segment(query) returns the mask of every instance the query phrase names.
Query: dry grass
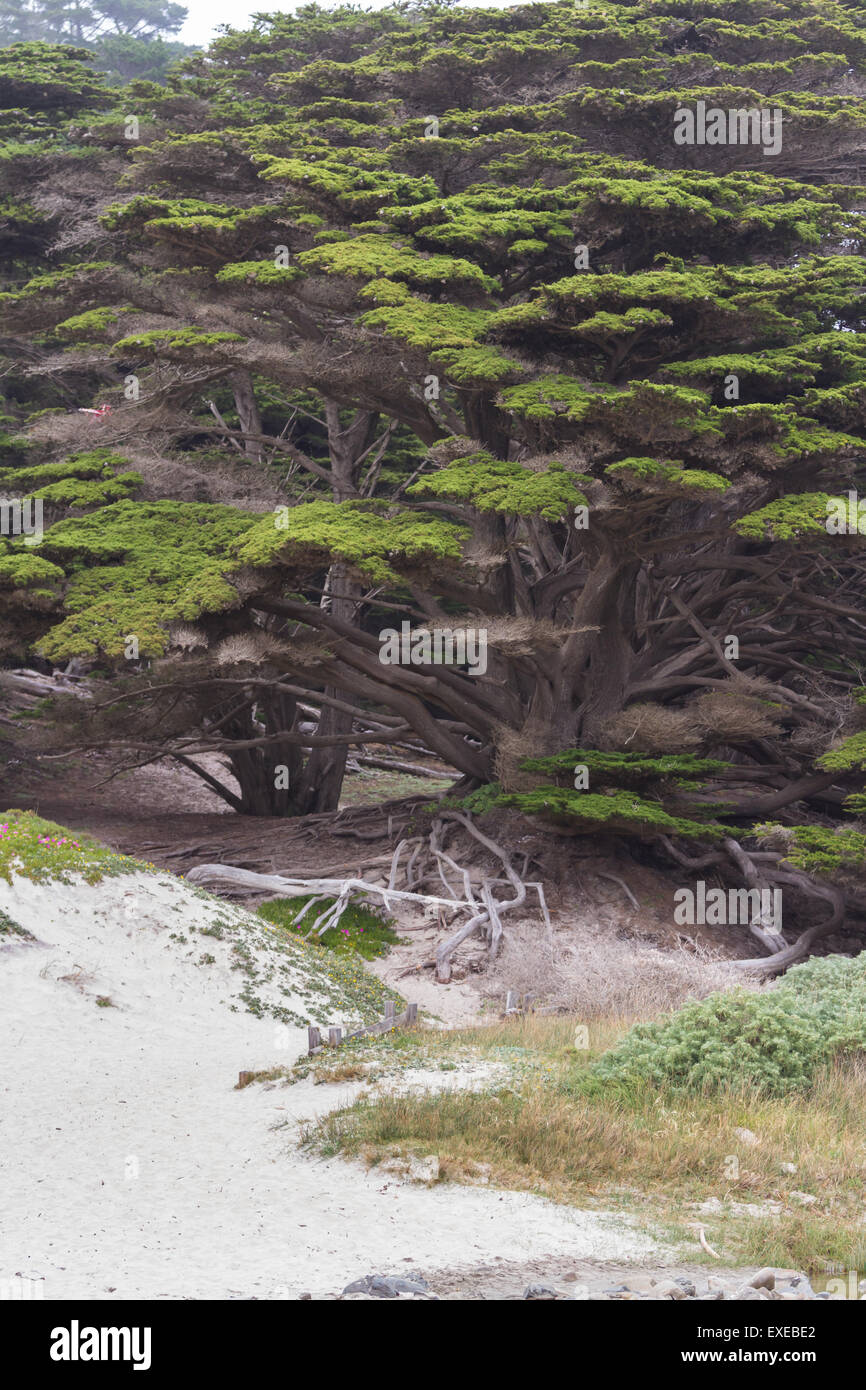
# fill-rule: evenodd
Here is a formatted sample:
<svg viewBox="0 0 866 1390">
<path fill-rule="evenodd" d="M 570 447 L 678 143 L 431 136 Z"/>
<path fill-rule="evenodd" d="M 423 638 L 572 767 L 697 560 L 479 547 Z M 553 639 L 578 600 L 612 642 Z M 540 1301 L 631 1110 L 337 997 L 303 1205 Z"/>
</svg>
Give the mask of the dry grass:
<svg viewBox="0 0 866 1390">
<path fill-rule="evenodd" d="M 365 1066 L 359 1063 L 349 1061 L 329 1067 L 317 1068 L 314 1073 L 314 1084 L 331 1084 L 365 1079 L 367 1075 L 367 1070 Z"/>
<path fill-rule="evenodd" d="M 617 1018 L 632 1021 L 648 1019 L 682 1006 L 685 1002 L 745 983 L 727 962 L 696 943 L 689 949 L 664 950 L 623 940 L 603 932 L 567 935 L 550 946 L 541 939 L 537 925 L 517 923 L 509 926 L 499 960 L 487 976 L 485 994 L 492 998 L 501 998 L 511 989 L 519 995 L 530 993 L 539 1001 L 577 1015 L 586 1024 Z"/>
<path fill-rule="evenodd" d="M 512 1060 L 512 1081 L 491 1092 L 451 1091 L 366 1098 L 309 1128 L 304 1139 L 326 1154 L 360 1154 L 371 1163 L 394 1151 L 438 1154 L 443 1179 L 471 1181 L 482 1163 L 497 1186 L 542 1192 L 560 1201 L 626 1209 L 694 1244 L 701 1224 L 711 1244 L 733 1262 L 753 1261 L 822 1271 L 832 1263 L 866 1269 L 866 1226 L 862 1217 L 866 1169 L 865 1066 L 848 1063 L 824 1071 L 809 1092 L 794 1098 L 767 1100 L 747 1094 L 683 1096 L 641 1086 L 609 1100 L 585 1098 L 576 1083 L 589 1058 L 613 1043 L 626 1027 L 621 1019 L 598 1020 L 587 1049 L 573 1046 L 580 1019 L 528 1017 L 448 1035 L 449 1047 Z M 697 1206 L 715 1197 L 723 1206 L 703 1216 Z M 760 1142 L 751 1145 L 736 1134 L 737 1129 L 752 1130 Z M 794 1193 L 814 1195 L 815 1203 L 805 1207 Z"/>
</svg>

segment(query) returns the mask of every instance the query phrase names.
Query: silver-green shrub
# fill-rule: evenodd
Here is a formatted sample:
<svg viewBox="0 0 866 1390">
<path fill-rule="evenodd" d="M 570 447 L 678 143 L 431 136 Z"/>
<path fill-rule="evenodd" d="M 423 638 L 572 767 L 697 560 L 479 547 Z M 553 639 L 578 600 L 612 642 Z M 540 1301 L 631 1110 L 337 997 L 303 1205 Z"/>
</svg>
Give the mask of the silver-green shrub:
<svg viewBox="0 0 866 1390">
<path fill-rule="evenodd" d="M 618 1083 L 641 1081 L 682 1091 L 752 1088 L 773 1096 L 808 1087 L 820 1067 L 839 1055 L 866 1052 L 866 952 L 854 958 L 836 956 L 813 960 L 791 969 L 781 982 L 761 992 L 716 993 L 699 1002 L 691 1003 L 664 1019 L 638 1025 L 588 1070 L 586 1088 L 591 1092 Z"/>
</svg>

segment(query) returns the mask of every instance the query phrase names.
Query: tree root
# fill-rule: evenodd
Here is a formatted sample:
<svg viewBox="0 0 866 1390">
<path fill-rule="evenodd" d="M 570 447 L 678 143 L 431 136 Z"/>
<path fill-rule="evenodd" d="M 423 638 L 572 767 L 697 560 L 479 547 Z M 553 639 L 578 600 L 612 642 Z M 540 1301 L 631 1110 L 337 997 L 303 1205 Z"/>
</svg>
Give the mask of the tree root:
<svg viewBox="0 0 866 1390">
<path fill-rule="evenodd" d="M 696 859 L 689 859 L 666 837 L 661 837 L 661 842 L 671 858 L 684 867 L 693 870 L 717 866 L 725 862 L 726 857 L 736 866 L 749 889 L 772 890 L 774 886 L 787 884 L 798 889 L 808 897 L 828 903 L 830 910 L 829 916 L 800 934 L 794 943 L 788 942 L 776 925 L 759 914 L 748 923 L 749 931 L 765 952 L 762 957 L 729 961 L 734 968 L 750 975 L 767 978 L 780 974 L 790 966 L 806 958 L 813 944 L 843 926 L 846 912 L 846 894 L 838 888 L 813 881 L 808 874 L 783 863 L 781 854 L 764 852 L 749 853 L 733 837 L 723 840 L 725 854 L 715 851 Z"/>
<path fill-rule="evenodd" d="M 469 816 L 450 810 L 437 815 L 427 835 L 400 839 L 392 854 L 366 861 L 368 866 L 387 869 L 387 882 L 378 884 L 350 873 L 309 878 L 278 874 L 262 874 L 223 864 L 202 864 L 188 871 L 187 881 L 234 894 L 314 895 L 297 916 L 296 924 L 309 917 L 313 909 L 327 899 L 333 900 L 313 921 L 306 935 L 320 935 L 337 925 L 353 897 L 374 898 L 387 908 L 392 900 L 436 909 L 441 926 L 445 926 L 444 913 L 458 913 L 462 918 L 459 927 L 438 946 L 435 955 L 436 979 L 443 983 L 451 979 L 451 959 L 459 944 L 481 929 L 487 940 L 489 959 L 495 959 L 504 942 L 503 915 L 524 905 L 529 888 L 536 894 L 549 941 L 552 937 L 552 924 L 541 882 L 524 879 L 529 860 L 524 856 L 523 873 L 517 873 L 505 848 L 479 830 Z M 455 827 L 461 827 L 472 840 L 497 861 L 498 874 L 476 870 L 459 861 L 444 846 L 449 833 Z M 447 896 L 419 891 L 430 881 L 440 882 Z M 345 827 L 344 832 L 362 839 L 379 837 Z M 401 932 L 424 928 L 402 925 Z M 508 888 L 511 896 L 501 896 L 497 890 Z"/>
</svg>

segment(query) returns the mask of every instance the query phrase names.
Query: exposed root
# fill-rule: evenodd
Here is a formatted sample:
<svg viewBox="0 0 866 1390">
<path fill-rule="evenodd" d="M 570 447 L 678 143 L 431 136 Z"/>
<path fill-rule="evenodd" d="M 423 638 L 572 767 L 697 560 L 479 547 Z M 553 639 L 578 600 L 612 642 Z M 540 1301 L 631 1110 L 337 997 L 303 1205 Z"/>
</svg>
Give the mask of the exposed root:
<svg viewBox="0 0 866 1390">
<path fill-rule="evenodd" d="M 386 907 L 394 900 L 437 910 L 439 923 L 447 931 L 447 914 L 459 914 L 461 924 L 439 944 L 435 954 L 436 979 L 441 983 L 451 979 L 451 959 L 458 946 L 476 932 L 483 931 L 491 960 L 497 956 L 504 939 L 503 915 L 524 905 L 530 888 L 537 896 L 548 939 L 552 936 L 552 925 L 542 885 L 524 878 L 529 861 L 525 855 L 521 874 L 516 871 L 505 848 L 478 829 L 469 816 L 449 809 L 436 816 L 427 835 L 399 839 L 393 853 L 366 862 L 388 874 L 385 884 L 352 875 L 310 878 L 258 873 L 222 864 L 201 864 L 187 874 L 188 881 L 234 894 L 259 893 L 294 895 L 309 891 L 313 896 L 296 918 L 297 924 L 326 899 L 333 899 L 311 924 L 307 936 L 320 935 L 337 925 L 353 897 L 375 898 Z M 496 860 L 498 873 L 485 871 L 456 858 L 445 846 L 449 834 L 458 826 L 486 853 Z M 345 827 L 343 831 L 363 839 L 379 837 L 371 832 Z M 421 891 L 428 883 L 440 884 L 447 896 Z M 422 929 L 404 925 L 400 930 Z"/>
<path fill-rule="evenodd" d="M 717 851 L 697 859 L 689 859 L 666 837 L 661 837 L 661 842 L 671 858 L 684 867 L 694 870 L 723 864 L 726 858 L 734 864 L 750 889 L 760 892 L 761 908 L 748 923 L 749 930 L 766 954 L 762 957 L 730 961 L 732 967 L 754 976 L 770 977 L 781 973 L 791 965 L 806 958 L 813 943 L 843 927 L 846 910 L 846 895 L 841 889 L 815 881 L 806 873 L 784 863 L 780 854 L 763 852 L 749 853 L 733 838 L 724 839 L 724 854 Z M 795 887 L 808 897 L 828 903 L 831 911 L 826 918 L 800 934 L 794 942 L 788 942 L 776 922 L 763 910 L 764 894 L 776 886 L 785 884 Z"/>
</svg>

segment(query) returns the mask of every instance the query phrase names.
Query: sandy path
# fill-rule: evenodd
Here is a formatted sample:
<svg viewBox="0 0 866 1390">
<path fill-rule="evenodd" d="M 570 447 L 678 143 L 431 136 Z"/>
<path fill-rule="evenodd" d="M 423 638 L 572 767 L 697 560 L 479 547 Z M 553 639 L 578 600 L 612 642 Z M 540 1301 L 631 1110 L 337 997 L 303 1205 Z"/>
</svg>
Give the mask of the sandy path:
<svg viewBox="0 0 866 1390">
<path fill-rule="evenodd" d="M 564 1208 L 530 1195 L 468 1188 L 404 1185 L 338 1159 L 323 1161 L 302 1155 L 295 1146 L 296 1120 L 333 1108 L 358 1088 L 299 1085 L 289 1088 L 233 1090 L 239 1070 L 293 1060 L 306 1044 L 303 1032 L 227 1007 L 225 977 L 189 962 L 164 932 L 132 930 L 120 911 L 113 923 L 80 908 L 81 894 L 47 888 L 30 897 L 30 925 L 40 945 L 0 938 L 0 1054 L 4 1061 L 0 1093 L 0 1281 L 19 1275 L 42 1281 L 45 1298 L 270 1298 L 336 1291 L 364 1273 L 473 1267 L 493 1259 L 521 1262 L 552 1256 L 619 1261 L 652 1257 L 652 1242 L 611 1217 Z M 22 900 L 0 882 L 0 904 L 23 921 Z M 98 1007 L 97 996 L 110 996 L 115 1007 Z"/>
</svg>

